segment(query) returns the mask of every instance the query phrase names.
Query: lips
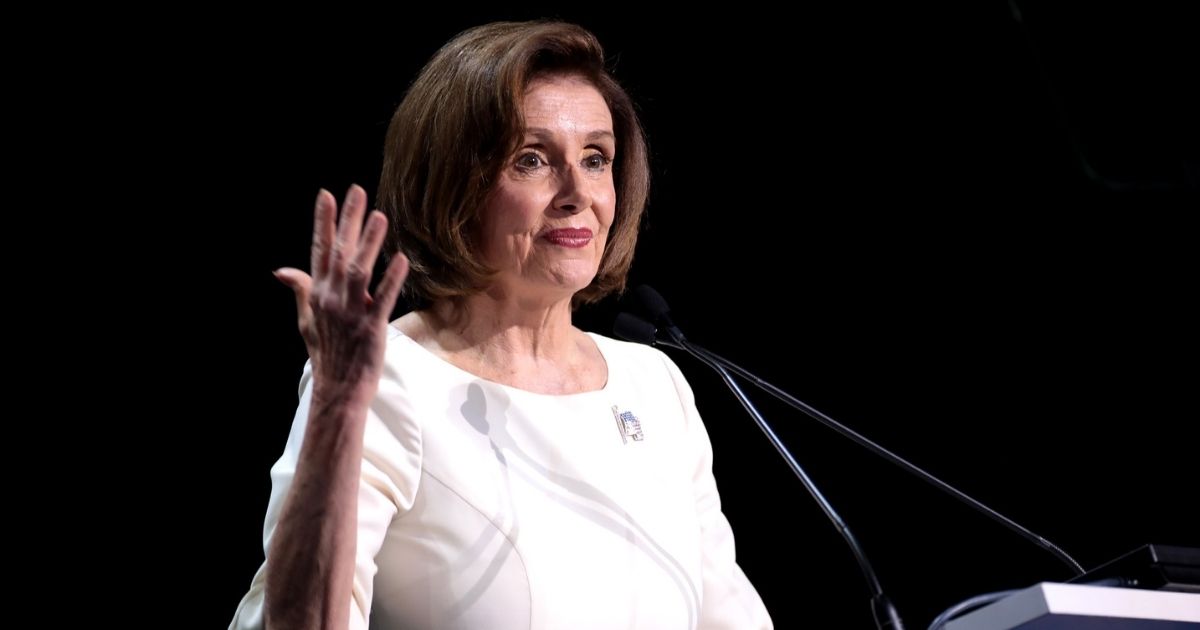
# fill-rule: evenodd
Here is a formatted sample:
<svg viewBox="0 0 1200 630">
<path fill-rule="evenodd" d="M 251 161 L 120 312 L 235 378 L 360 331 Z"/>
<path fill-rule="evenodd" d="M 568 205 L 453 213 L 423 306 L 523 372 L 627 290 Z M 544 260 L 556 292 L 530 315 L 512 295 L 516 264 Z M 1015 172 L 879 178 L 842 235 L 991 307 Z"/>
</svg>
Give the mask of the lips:
<svg viewBox="0 0 1200 630">
<path fill-rule="evenodd" d="M 593 232 L 587 228 L 561 228 L 546 232 L 542 236 L 542 238 L 556 245 L 567 247 L 583 247 L 589 243 L 593 237 Z"/>
</svg>

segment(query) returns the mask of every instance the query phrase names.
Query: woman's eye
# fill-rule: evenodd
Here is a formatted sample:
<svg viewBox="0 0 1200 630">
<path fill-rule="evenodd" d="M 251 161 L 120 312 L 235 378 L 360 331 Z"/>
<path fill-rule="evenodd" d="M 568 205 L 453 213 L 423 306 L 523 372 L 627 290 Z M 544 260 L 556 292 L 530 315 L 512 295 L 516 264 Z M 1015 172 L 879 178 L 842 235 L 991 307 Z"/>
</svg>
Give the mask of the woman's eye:
<svg viewBox="0 0 1200 630">
<path fill-rule="evenodd" d="M 520 156 L 516 159 L 516 164 L 519 168 L 526 169 L 532 169 L 537 168 L 543 165 L 543 162 L 540 156 L 534 153 L 528 153 Z"/>
<path fill-rule="evenodd" d="M 585 164 L 588 169 L 598 170 L 602 169 L 609 164 L 611 160 L 602 154 L 593 154 L 585 159 Z"/>
</svg>

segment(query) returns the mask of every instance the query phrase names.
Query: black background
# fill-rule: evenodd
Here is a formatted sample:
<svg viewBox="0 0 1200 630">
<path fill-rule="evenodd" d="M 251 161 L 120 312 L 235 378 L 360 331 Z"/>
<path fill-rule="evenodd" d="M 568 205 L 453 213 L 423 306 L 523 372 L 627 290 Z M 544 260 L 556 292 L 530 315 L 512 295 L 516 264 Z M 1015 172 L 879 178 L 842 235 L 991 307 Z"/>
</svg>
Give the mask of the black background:
<svg viewBox="0 0 1200 630">
<path fill-rule="evenodd" d="M 188 322 L 184 361 L 196 376 L 171 394 L 205 429 L 190 438 L 205 453 L 192 521 L 202 532 L 185 563 L 207 579 L 194 600 L 200 627 L 224 626 L 261 560 L 261 522 L 269 490 L 268 473 L 290 426 L 304 350 L 295 328 L 292 296 L 269 272 L 307 264 L 312 202 L 319 186 L 341 195 L 352 181 L 376 189 L 385 125 L 411 79 L 436 48 L 463 28 L 493 20 L 560 16 L 596 32 L 641 110 L 651 145 L 655 184 L 631 282 L 658 287 L 689 337 L 743 365 L 1065 548 L 1088 568 L 1149 542 L 1200 546 L 1200 524 L 1194 512 L 1196 341 L 1196 148 L 1193 121 L 1194 22 L 1180 11 L 1141 6 L 1026 8 L 1023 28 L 1004 1 L 972 7 L 800 7 L 778 12 L 729 7 L 649 17 L 627 8 L 467 11 L 447 5 L 410 13 L 313 12 L 283 16 L 197 15 L 201 36 L 158 35 L 164 50 L 186 50 L 161 77 L 176 90 L 162 108 L 173 199 L 195 209 L 172 218 L 169 230 L 198 248 L 175 256 L 201 271 L 179 316 Z M 943 608 L 974 594 L 1069 578 L 1069 571 L 1049 554 L 757 392 L 762 409 L 856 534 L 909 627 L 923 627 Z M 716 473 L 742 564 L 779 626 L 871 627 L 866 588 L 850 554 L 829 523 L 713 374 L 685 357 L 675 356 L 697 393 L 716 451 Z M 581 327 L 609 334 L 618 303 L 612 299 L 578 314 Z"/>
</svg>

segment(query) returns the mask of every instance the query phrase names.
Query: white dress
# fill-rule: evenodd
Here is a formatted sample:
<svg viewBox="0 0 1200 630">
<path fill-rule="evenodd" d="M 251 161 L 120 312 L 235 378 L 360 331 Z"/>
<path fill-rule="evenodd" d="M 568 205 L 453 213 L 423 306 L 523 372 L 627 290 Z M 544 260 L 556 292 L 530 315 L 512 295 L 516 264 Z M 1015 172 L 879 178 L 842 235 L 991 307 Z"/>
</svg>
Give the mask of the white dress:
<svg viewBox="0 0 1200 630">
<path fill-rule="evenodd" d="M 565 395 L 538 394 L 483 379 L 440 359 L 392 326 L 380 386 L 367 421 L 358 509 L 357 562 L 349 627 L 378 629 L 569 630 L 603 629 L 690 630 L 772 628 L 772 623 L 760 597 L 735 562 L 733 533 L 722 511 L 712 471 L 711 444 L 695 407 L 692 391 L 674 363 L 658 350 L 591 334 L 608 364 L 608 381 L 602 390 Z M 312 365 L 307 365 L 302 378 L 300 402 L 284 453 L 271 470 L 273 488 L 263 530 L 266 549 L 292 478 L 309 411 Z M 237 610 L 230 630 L 261 628 L 267 558 Z"/>
</svg>

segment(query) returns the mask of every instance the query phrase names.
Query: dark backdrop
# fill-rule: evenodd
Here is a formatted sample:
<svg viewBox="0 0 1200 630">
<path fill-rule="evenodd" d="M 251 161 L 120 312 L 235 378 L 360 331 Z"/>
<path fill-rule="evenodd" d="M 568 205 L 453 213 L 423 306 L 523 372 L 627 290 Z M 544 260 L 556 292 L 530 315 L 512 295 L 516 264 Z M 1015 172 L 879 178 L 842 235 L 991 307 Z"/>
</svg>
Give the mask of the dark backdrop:
<svg viewBox="0 0 1200 630">
<path fill-rule="evenodd" d="M 175 69 L 190 88 L 178 101 L 192 133 L 183 143 L 203 178 L 183 195 L 202 206 L 181 231 L 204 242 L 196 258 L 219 299 L 198 300 L 203 324 L 189 331 L 202 392 L 188 410 L 206 419 L 199 445 L 209 453 L 196 523 L 205 531 L 192 566 L 207 576 L 199 625 L 225 625 L 261 558 L 261 521 L 269 492 L 268 468 L 284 446 L 304 357 L 290 293 L 270 277 L 272 268 L 307 265 L 312 200 L 319 186 L 341 194 L 352 181 L 375 191 L 385 125 L 413 75 L 440 44 L 465 27 L 496 19 L 565 17 L 595 30 L 641 109 L 653 152 L 654 190 L 632 280 L 658 287 L 688 334 L 1057 543 L 1089 568 L 1147 542 L 1200 546 L 1200 523 L 1192 511 L 1196 371 L 1195 280 L 1196 147 L 1186 75 L 1185 15 L 1144 8 L 1026 10 L 1024 28 L 1004 1 L 973 8 L 801 8 L 780 12 L 726 8 L 649 17 L 627 8 L 473 12 L 433 6 L 430 14 L 309 12 L 282 17 L 222 16 L 181 42 L 192 54 Z M 1053 557 L 807 419 L 755 394 L 777 429 L 856 534 L 910 627 L 924 627 L 938 611 L 970 595 L 1070 576 Z M 743 566 L 783 629 L 826 618 L 825 627 L 871 627 L 866 590 L 849 551 L 714 374 L 676 355 L 698 396 L 716 451 L 716 472 Z M 619 304 L 614 299 L 578 314 L 580 326 L 607 334 Z"/>
</svg>

